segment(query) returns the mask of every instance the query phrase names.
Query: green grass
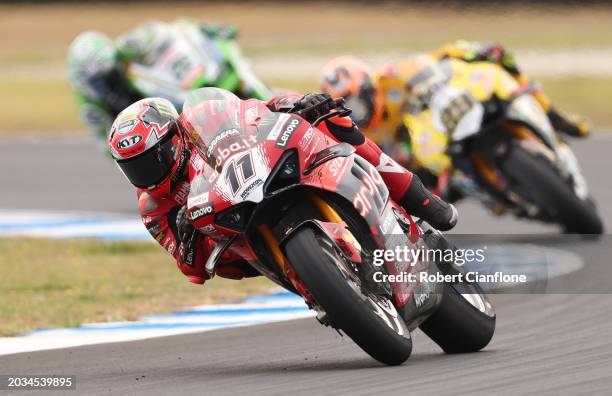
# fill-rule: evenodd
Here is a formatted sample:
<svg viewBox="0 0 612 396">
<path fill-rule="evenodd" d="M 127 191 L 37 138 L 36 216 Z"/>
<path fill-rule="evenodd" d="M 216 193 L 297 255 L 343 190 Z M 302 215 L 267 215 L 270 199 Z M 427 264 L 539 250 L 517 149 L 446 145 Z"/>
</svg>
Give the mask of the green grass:
<svg viewBox="0 0 612 396">
<path fill-rule="evenodd" d="M 156 244 L 146 242 L 132 243 L 123 242 L 111 243 L 81 240 L 76 241 L 4 238 L 0 240 L 0 297 L 0 335 L 14 335 L 39 327 L 55 327 L 76 326 L 82 323 L 102 321 L 133 320 L 146 313 L 165 312 L 194 305 L 234 301 L 250 294 L 264 293 L 275 286 L 263 277 L 238 281 L 216 278 L 201 286 L 189 283 L 176 267 L 172 258 Z"/>
<path fill-rule="evenodd" d="M 244 13 L 246 5 L 236 2 L 211 4 L 174 2 L 170 5 L 155 3 L 146 7 L 136 4 L 108 4 L 0 5 L 0 49 L 0 120 L 0 135 L 36 135 L 83 132 L 84 128 L 78 120 L 74 100 L 65 79 L 64 61 L 69 44 L 78 33 L 90 29 L 100 30 L 114 37 L 136 26 L 135 12 L 139 15 L 138 22 L 154 19 L 170 20 L 186 15 L 196 20 L 206 20 L 231 24 L 240 30 L 239 42 L 247 56 L 260 60 L 268 55 L 286 60 L 289 69 L 294 54 L 329 57 L 344 53 L 383 55 L 387 52 L 430 51 L 445 43 L 459 38 L 499 42 L 514 50 L 529 48 L 544 50 L 557 49 L 612 48 L 612 7 L 554 7 L 527 5 L 515 6 L 447 7 L 393 3 L 371 5 L 338 2 L 334 3 L 288 4 L 282 7 L 267 3 L 248 4 L 249 13 Z M 584 78 L 544 81 L 553 99 L 564 107 L 581 112 L 593 119 L 596 126 L 612 127 L 612 117 L 604 106 L 612 97 L 611 79 Z M 270 85 L 300 91 L 316 89 L 311 81 L 285 80 L 263 75 Z M 312 70 L 314 82 L 317 70 Z"/>
<path fill-rule="evenodd" d="M 62 80 L 53 80 L 32 81 L 19 79 L 13 81 L 0 78 L 0 91 L 8 94 L 12 99 L 0 107 L 0 118 L 3 122 L 0 126 L 0 136 L 40 135 L 53 135 L 71 133 L 84 133 L 84 128 L 77 116 L 76 105 L 69 86 Z M 612 113 L 609 108 L 609 104 L 612 100 L 612 79 L 600 78 L 575 78 L 547 79 L 539 79 L 556 105 L 561 109 L 584 115 L 591 119 L 596 129 L 608 130 L 612 128 Z M 270 79 L 271 85 L 282 89 L 303 92 L 317 90 L 314 80 L 278 79 Z"/>
<path fill-rule="evenodd" d="M 612 130 L 612 112 L 609 105 L 612 101 L 612 79 L 582 78 L 573 78 L 571 79 L 539 79 L 545 91 L 552 99 L 554 105 L 563 111 L 573 112 L 579 114 L 587 116 L 593 124 L 595 131 L 599 130 L 608 131 Z"/>
<path fill-rule="evenodd" d="M 0 108 L 0 118 L 2 122 L 0 129 L 0 135 L 19 136 L 25 132 L 29 135 L 56 135 L 60 133 L 72 133 L 85 129 L 78 119 L 76 102 L 66 80 L 52 78 L 39 80 L 9 79 L 0 76 L 0 91 L 3 95 Z"/>
<path fill-rule="evenodd" d="M 0 127 L 0 135 L 10 136 L 29 135 L 55 135 L 59 133 L 82 133 L 84 129 L 77 116 L 76 105 L 70 88 L 65 81 L 52 79 L 48 80 L 34 81 L 20 79 L 10 80 L 0 78 L 0 91 L 8 93 L 12 100 L 6 101 L 0 109 L 0 117 L 3 121 Z M 600 78 L 572 78 L 550 79 L 543 78 L 539 80 L 555 104 L 560 108 L 588 116 L 593 122 L 596 128 L 603 129 L 612 127 L 612 116 L 608 104 L 612 99 L 612 79 Z M 316 90 L 313 77 L 312 81 L 286 79 L 270 80 L 271 85 L 279 88 L 301 92 Z"/>
<path fill-rule="evenodd" d="M 0 5 L 0 14 L 3 18 L 0 27 L 0 63 L 10 60 L 37 59 L 61 60 L 69 43 L 79 32 L 88 29 L 99 29 L 114 36 L 133 27 L 138 22 L 153 19 L 171 20 L 178 17 L 182 17 L 226 23 L 237 27 L 241 31 L 240 42 L 245 50 L 266 53 L 274 52 L 293 53 L 297 50 L 333 53 L 339 48 L 355 51 L 363 49 L 386 50 L 391 47 L 424 50 L 458 38 L 500 41 L 512 47 L 531 48 L 560 48 L 609 47 L 612 43 L 612 30 L 608 27 L 612 12 L 611 7 L 580 5 L 572 7 L 527 4 L 503 6 L 495 5 L 474 7 L 392 3 L 372 4 L 345 2 L 277 5 L 265 2 L 246 5 L 240 2 L 228 2 L 209 4 L 193 2 L 152 3 L 143 8 L 141 4 L 104 4 Z M 19 40 L 14 40 L 15 32 L 19 32 Z"/>
</svg>

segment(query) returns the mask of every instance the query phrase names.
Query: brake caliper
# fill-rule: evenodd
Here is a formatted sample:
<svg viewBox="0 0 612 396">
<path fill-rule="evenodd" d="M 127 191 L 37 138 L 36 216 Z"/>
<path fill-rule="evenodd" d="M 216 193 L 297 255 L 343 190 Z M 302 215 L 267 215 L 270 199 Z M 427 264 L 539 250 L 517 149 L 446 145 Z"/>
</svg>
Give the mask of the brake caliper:
<svg viewBox="0 0 612 396">
<path fill-rule="evenodd" d="M 336 244 L 345 256 L 354 263 L 362 263 L 362 249 L 359 243 L 348 229 L 344 225 L 330 222 L 319 222 L 320 225 L 325 228 L 326 233 L 331 236 Z"/>
</svg>

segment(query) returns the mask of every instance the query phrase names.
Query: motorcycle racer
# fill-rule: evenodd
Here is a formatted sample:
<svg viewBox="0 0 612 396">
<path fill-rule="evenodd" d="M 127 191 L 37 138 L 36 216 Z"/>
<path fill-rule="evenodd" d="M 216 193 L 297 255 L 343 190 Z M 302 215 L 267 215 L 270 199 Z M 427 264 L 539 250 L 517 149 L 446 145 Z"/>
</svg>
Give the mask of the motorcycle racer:
<svg viewBox="0 0 612 396">
<path fill-rule="evenodd" d="M 392 143 L 403 142 L 406 133 L 402 129 L 402 118 L 406 94 L 405 89 L 409 79 L 420 66 L 412 62 L 415 58 L 401 61 L 395 64 L 388 64 L 373 74 L 363 61 L 351 56 L 343 56 L 331 60 L 321 69 L 319 80 L 321 90 L 330 94 L 334 97 L 344 97 L 354 110 L 351 116 L 362 130 L 378 144 L 384 147 Z M 458 59 L 468 62 L 488 62 L 497 64 L 509 72 L 520 85 L 533 87 L 532 94 L 546 112 L 555 130 L 576 137 L 584 137 L 590 134 L 589 124 L 583 118 L 573 115 L 564 115 L 555 108 L 543 90 L 528 77 L 520 71 L 512 54 L 500 45 L 459 40 L 453 43 L 447 44 L 430 54 L 439 61 L 446 58 Z"/>
<path fill-rule="evenodd" d="M 164 97 L 180 110 L 188 90 L 205 86 L 221 87 L 243 97 L 267 99 L 272 95 L 265 85 L 258 80 L 242 56 L 236 43 L 237 31 L 232 27 L 207 23 L 200 24 L 187 20 L 180 19 L 170 23 L 154 21 L 146 23 L 122 35 L 113 41 L 101 32 L 89 31 L 81 33 L 71 44 L 68 55 L 68 77 L 77 99 L 80 117 L 96 140 L 105 146 L 108 132 L 114 118 L 130 104 L 140 99 L 151 96 Z"/>
<path fill-rule="evenodd" d="M 108 142 L 112 156 L 125 176 L 137 189 L 139 208 L 143 222 L 153 237 L 176 259 L 178 267 L 192 283 L 203 284 L 208 277 L 204 265 L 214 246 L 214 242 L 207 236 L 195 230 L 186 215 L 186 202 L 190 190 L 189 169 L 202 168 L 202 164 L 208 161 L 205 154 L 196 149 L 190 139 L 194 128 L 206 128 L 206 125 L 195 126 L 187 122 L 184 115 L 180 116 L 172 104 L 168 100 L 160 98 L 147 98 L 130 105 L 117 116 L 111 128 Z M 456 224 L 459 215 L 454 207 L 438 198 L 425 188 L 417 176 L 402 167 L 382 152 L 378 146 L 364 136 L 349 118 L 336 116 L 316 127 L 333 139 L 354 145 L 357 153 L 376 167 L 388 187 L 390 196 L 410 213 L 424 219 L 437 229 L 448 230 Z M 292 94 L 276 97 L 264 103 L 255 99 L 250 99 L 251 105 L 267 107 L 270 111 L 292 113 L 301 111 L 302 117 L 311 122 L 331 111 L 333 102 L 329 95 L 312 93 L 306 95 Z M 216 272 L 219 276 L 236 279 L 258 275 L 246 262 L 226 251 Z"/>
<path fill-rule="evenodd" d="M 590 128 L 588 122 L 582 117 L 572 114 L 565 114 L 559 111 L 553 106 L 549 97 L 545 94 L 540 86 L 523 73 L 520 70 L 512 53 L 502 46 L 494 43 L 486 43 L 462 40 L 458 40 L 454 42 L 444 45 L 432 54 L 436 59 L 455 58 L 468 62 L 472 62 L 485 61 L 497 64 L 502 67 L 513 76 L 520 85 L 533 87 L 532 95 L 540 104 L 548 116 L 554 129 L 575 137 L 587 137 L 590 133 Z"/>
</svg>

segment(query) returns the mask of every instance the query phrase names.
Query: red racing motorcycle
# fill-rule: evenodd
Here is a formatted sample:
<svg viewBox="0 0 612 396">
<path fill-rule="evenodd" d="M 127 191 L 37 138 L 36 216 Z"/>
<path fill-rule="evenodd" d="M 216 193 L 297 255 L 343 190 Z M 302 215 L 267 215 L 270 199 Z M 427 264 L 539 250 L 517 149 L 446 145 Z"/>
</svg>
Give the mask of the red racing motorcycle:
<svg viewBox="0 0 612 396">
<path fill-rule="evenodd" d="M 412 273 L 446 274 L 461 273 L 463 269 L 451 262 L 420 261 L 416 264 L 391 260 L 376 264 L 375 252 L 383 249 L 410 248 L 442 248 L 451 246 L 444 236 L 422 221 L 416 221 L 389 197 L 388 190 L 376 168 L 355 153 L 352 146 L 334 141 L 315 127 L 325 119 L 350 112 L 338 100 L 334 110 L 311 124 L 297 114 L 275 113 L 257 100 L 242 101 L 231 93 L 214 88 L 205 88 L 193 92 L 183 107 L 184 117 L 194 128 L 191 138 L 198 150 L 191 160 L 190 174 L 191 188 L 187 204 L 189 217 L 195 227 L 217 242 L 205 266 L 211 277 L 221 257 L 228 250 L 246 260 L 253 268 L 279 285 L 302 296 L 322 324 L 341 330 L 377 361 L 390 365 L 402 364 L 411 354 L 412 344 L 410 332 L 419 327 L 447 353 L 473 352 L 485 348 L 494 334 L 495 314 L 492 305 L 478 284 L 463 282 L 388 282 L 389 276 Z"/>
</svg>

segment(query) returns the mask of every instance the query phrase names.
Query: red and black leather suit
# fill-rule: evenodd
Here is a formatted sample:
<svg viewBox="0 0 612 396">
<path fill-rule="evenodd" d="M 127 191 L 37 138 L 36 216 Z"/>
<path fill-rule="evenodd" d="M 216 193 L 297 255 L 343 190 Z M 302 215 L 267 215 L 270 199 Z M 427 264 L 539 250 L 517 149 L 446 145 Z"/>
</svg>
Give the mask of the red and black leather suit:
<svg viewBox="0 0 612 396">
<path fill-rule="evenodd" d="M 139 208 L 143 222 L 151 234 L 176 260 L 178 268 L 187 276 L 190 282 L 198 284 L 204 283 L 207 277 L 204 267 L 207 258 L 214 246 L 214 241 L 202 233 L 195 233 L 196 241 L 188 244 L 180 239 L 177 224 L 177 215 L 186 202 L 189 193 L 190 183 L 188 177 L 188 169 L 194 157 L 200 155 L 195 149 L 190 153 L 181 155 L 179 169 L 173 177 L 170 192 L 156 189 L 137 189 Z M 456 221 L 456 213 L 449 205 L 433 196 L 429 191 L 424 188 L 418 177 L 399 165 L 381 151 L 379 147 L 360 132 L 349 117 L 334 117 L 317 126 L 321 131 L 339 141 L 348 143 L 354 146 L 357 154 L 364 158 L 378 169 L 390 192 L 390 197 L 416 216 L 423 217 L 431 223 L 435 223 L 436 217 L 440 218 L 437 228 L 443 229 L 452 227 Z M 258 275 L 248 264 L 230 252 L 226 252 L 216 270 L 216 275 L 228 278 L 238 279 Z M 265 103 L 272 112 L 289 112 L 296 107 L 296 103 L 306 97 L 296 94 L 291 94 L 276 97 Z"/>
</svg>

